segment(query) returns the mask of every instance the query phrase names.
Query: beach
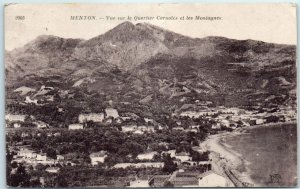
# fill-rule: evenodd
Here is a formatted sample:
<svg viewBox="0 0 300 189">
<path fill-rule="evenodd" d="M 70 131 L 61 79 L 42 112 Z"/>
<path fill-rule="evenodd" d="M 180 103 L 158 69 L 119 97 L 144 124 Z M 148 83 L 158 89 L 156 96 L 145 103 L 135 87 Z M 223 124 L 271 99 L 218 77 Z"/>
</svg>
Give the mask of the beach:
<svg viewBox="0 0 300 189">
<path fill-rule="evenodd" d="M 227 176 L 230 180 L 234 180 L 233 184 L 236 186 L 252 186 L 256 187 L 267 186 L 277 186 L 280 184 L 284 186 L 294 186 L 296 178 L 296 161 L 294 161 L 296 156 L 296 141 L 293 135 L 295 127 L 295 123 L 273 124 L 263 125 L 238 129 L 232 132 L 227 132 L 209 136 L 201 145 L 202 149 L 210 151 L 211 153 L 210 157 L 214 163 L 213 167 L 215 171 L 226 175 L 227 170 Z M 282 178 L 281 183 L 274 183 L 270 182 L 270 175 L 280 173 Z M 291 146 L 288 149 L 284 146 Z"/>
<path fill-rule="evenodd" d="M 244 166 L 245 161 L 242 156 L 242 155 L 238 153 L 231 149 L 229 145 L 223 143 L 224 138 L 227 137 L 240 135 L 242 133 L 236 132 L 225 132 L 227 133 L 223 133 L 209 136 L 208 139 L 201 144 L 201 148 L 205 150 L 207 150 L 211 152 L 210 157 L 215 165 L 211 166 L 216 170 L 213 170 L 225 176 L 231 181 L 233 186 L 239 185 L 239 187 L 246 186 L 256 186 L 255 183 L 250 177 L 247 173 L 247 171 L 245 165 Z M 225 170 L 229 170 L 233 173 L 232 177 L 235 177 L 238 181 L 239 183 L 236 183 L 232 182 L 232 178 L 229 177 L 231 176 L 226 174 Z"/>
</svg>

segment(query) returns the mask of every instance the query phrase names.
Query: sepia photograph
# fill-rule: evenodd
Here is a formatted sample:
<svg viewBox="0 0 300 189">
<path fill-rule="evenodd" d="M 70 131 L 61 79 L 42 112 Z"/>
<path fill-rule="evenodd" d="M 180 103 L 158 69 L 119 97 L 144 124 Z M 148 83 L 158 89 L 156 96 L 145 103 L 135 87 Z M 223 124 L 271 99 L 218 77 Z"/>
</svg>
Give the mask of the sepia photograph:
<svg viewBox="0 0 300 189">
<path fill-rule="evenodd" d="M 127 188 L 236 187 L 294 187 L 298 186 L 297 167 L 297 71 L 296 60 L 297 28 L 296 5 L 291 3 L 248 4 L 244 3 L 223 4 L 85 4 L 68 3 L 64 4 L 5 4 L 4 26 L 5 44 L 4 60 L 5 68 L 5 109 L 6 183 L 7 187 L 60 188 Z"/>
</svg>

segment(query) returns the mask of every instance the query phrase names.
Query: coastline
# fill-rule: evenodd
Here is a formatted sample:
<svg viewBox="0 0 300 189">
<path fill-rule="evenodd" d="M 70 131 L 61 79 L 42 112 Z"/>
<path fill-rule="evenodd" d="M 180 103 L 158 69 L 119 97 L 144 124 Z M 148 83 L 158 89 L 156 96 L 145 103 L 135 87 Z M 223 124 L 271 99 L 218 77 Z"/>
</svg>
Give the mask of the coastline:
<svg viewBox="0 0 300 189">
<path fill-rule="evenodd" d="M 248 186 L 255 187 L 261 186 L 253 180 L 250 175 L 250 171 L 248 167 L 250 163 L 240 154 L 233 150 L 231 146 L 226 143 L 226 139 L 240 135 L 251 134 L 246 131 L 263 127 L 275 127 L 284 125 L 297 124 L 297 122 L 284 122 L 282 123 L 275 123 L 265 124 L 247 127 L 241 128 L 231 132 L 227 132 L 221 133 L 214 135 L 210 135 L 204 142 L 199 145 L 203 150 L 207 150 L 211 152 L 210 158 L 214 162 L 216 171 L 227 176 L 232 182 L 232 176 L 238 183 L 231 182 L 236 186 L 238 185 L 240 186 L 250 187 Z M 231 175 L 226 174 L 228 169 Z"/>
<path fill-rule="evenodd" d="M 209 136 L 207 140 L 206 140 L 200 145 L 202 149 L 207 150 L 211 152 L 211 158 L 215 165 L 215 171 L 227 176 L 227 178 L 231 181 L 233 185 L 248 186 L 256 187 L 258 185 L 250 178 L 249 171 L 246 165 L 248 164 L 242 155 L 231 149 L 231 146 L 225 143 L 224 139 L 229 137 L 234 136 L 245 134 L 238 131 L 233 132 L 227 132 Z M 228 171 L 232 174 L 228 175 L 227 171 Z M 236 180 L 235 183 L 231 180 Z"/>
<path fill-rule="evenodd" d="M 284 125 L 289 125 L 293 124 L 297 125 L 297 121 L 289 121 L 291 122 L 286 122 L 272 123 L 268 123 L 259 125 L 249 126 L 241 128 L 234 130 L 237 132 L 241 132 L 243 134 L 242 132 L 245 131 L 253 129 L 255 129 L 263 127 L 276 127 Z"/>
</svg>

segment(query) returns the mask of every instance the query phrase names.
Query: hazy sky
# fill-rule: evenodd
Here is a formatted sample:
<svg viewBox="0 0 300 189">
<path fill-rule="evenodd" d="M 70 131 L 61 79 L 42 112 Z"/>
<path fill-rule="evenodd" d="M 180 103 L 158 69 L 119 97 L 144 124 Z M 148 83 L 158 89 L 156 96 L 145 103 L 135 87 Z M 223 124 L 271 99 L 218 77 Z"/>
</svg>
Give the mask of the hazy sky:
<svg viewBox="0 0 300 189">
<path fill-rule="evenodd" d="M 237 39 L 253 39 L 268 42 L 291 44 L 296 44 L 297 37 L 296 26 L 296 9 L 294 5 L 290 4 L 151 4 L 126 4 L 113 5 L 111 4 L 34 4 L 13 4 L 5 7 L 5 50 L 11 50 L 21 46 L 41 35 L 53 35 L 68 38 L 79 38 L 88 39 L 104 33 L 111 29 L 125 20 L 107 20 L 106 16 L 124 17 L 147 16 L 156 18 L 151 21 L 132 21 L 133 23 L 146 22 L 156 25 L 181 34 L 193 37 L 220 36 Z M 189 17 L 202 16 L 221 17 L 221 20 L 212 21 L 206 20 L 179 20 L 181 16 L 191 16 Z M 95 16 L 97 20 L 71 20 L 71 16 Z M 164 17 L 175 16 L 178 20 L 157 20 L 157 16 Z"/>
</svg>

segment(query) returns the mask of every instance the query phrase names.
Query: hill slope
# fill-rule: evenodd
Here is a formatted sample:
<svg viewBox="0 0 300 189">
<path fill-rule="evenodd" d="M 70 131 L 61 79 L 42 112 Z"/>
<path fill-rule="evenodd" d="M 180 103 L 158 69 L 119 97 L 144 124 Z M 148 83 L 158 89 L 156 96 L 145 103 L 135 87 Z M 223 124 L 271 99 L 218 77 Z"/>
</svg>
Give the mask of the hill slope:
<svg viewBox="0 0 300 189">
<path fill-rule="evenodd" d="M 89 40 L 73 39 L 65 39 L 53 36 L 41 36 L 21 48 L 5 53 L 6 81 L 8 90 L 24 86 L 37 89 L 42 85 L 52 85 L 60 89 L 69 90 L 74 89 L 93 92 L 104 95 L 106 99 L 113 99 L 117 101 L 127 101 L 145 104 L 152 107 L 164 106 L 170 109 L 178 109 L 181 105 L 194 102 L 196 100 L 210 100 L 219 105 L 253 105 L 288 104 L 295 103 L 296 71 L 296 47 L 291 45 L 272 44 L 253 40 L 237 40 L 220 37 L 192 38 L 185 36 L 145 23 L 133 24 L 129 22 L 125 22 L 105 33 Z"/>
</svg>

